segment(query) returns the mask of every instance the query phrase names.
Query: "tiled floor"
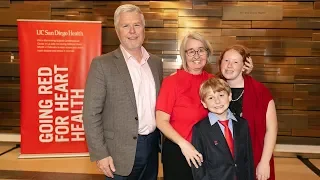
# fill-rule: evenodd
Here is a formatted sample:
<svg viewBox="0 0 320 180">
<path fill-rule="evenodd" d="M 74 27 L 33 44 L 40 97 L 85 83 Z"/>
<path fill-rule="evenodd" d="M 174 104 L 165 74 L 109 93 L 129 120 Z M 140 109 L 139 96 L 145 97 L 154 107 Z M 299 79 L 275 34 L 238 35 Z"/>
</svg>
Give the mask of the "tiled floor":
<svg viewBox="0 0 320 180">
<path fill-rule="evenodd" d="M 46 180 L 65 180 L 63 179 L 70 180 L 93 180 L 104 179 L 104 177 L 96 168 L 95 163 L 91 163 L 88 157 L 68 158 L 55 158 L 33 159 L 18 159 L 20 150 L 19 148 L 0 156 L 0 180 L 5 179 L 5 180 L 12 179 L 23 179 Z M 276 174 L 277 180 L 319 180 L 320 178 L 306 166 L 297 158 L 288 158 L 276 157 L 275 161 L 276 165 Z M 0 143 L 0 154 L 16 145 L 9 143 Z M 310 160 L 316 167 L 320 168 L 320 159 L 312 159 Z M 162 179 L 162 168 L 160 165 L 159 172 L 159 179 Z"/>
</svg>

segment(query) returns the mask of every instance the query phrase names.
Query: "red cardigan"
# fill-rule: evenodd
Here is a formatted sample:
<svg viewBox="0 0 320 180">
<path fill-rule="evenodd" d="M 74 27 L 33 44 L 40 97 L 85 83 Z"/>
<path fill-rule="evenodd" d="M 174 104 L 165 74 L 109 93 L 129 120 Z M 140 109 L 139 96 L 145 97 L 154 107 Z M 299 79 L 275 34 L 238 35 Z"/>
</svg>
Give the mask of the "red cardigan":
<svg viewBox="0 0 320 180">
<path fill-rule="evenodd" d="M 260 161 L 262 154 L 264 144 L 264 140 L 266 131 L 266 116 L 267 108 L 269 103 L 273 98 L 269 90 L 261 83 L 252 78 L 251 76 L 245 75 L 244 78 L 244 85 L 243 104 L 242 109 L 243 113 L 243 117 L 248 121 L 250 134 L 251 135 L 254 160 L 255 169 Z M 275 180 L 274 163 L 273 155 L 270 161 L 270 180 Z"/>
</svg>

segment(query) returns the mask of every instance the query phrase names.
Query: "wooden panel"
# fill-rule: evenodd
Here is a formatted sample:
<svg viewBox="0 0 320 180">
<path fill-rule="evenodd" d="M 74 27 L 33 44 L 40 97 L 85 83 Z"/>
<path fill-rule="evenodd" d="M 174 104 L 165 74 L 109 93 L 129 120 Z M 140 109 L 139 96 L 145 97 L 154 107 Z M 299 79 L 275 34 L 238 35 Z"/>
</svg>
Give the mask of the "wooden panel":
<svg viewBox="0 0 320 180">
<path fill-rule="evenodd" d="M 19 67 L 19 63 L 12 63 L 0 62 L 0 76 L 9 77 L 9 76 L 18 77 L 20 76 Z"/>
<path fill-rule="evenodd" d="M 319 145 L 320 143 L 320 138 L 303 137 L 284 136 L 278 136 L 277 139 L 277 143 L 280 144 L 292 144 L 309 145 Z"/>
<path fill-rule="evenodd" d="M 298 44 L 296 40 L 283 40 L 282 42 L 282 46 L 285 48 L 308 48 L 319 49 L 320 47 L 320 41 L 317 42 L 313 41 L 297 41 L 299 42 Z"/>
<path fill-rule="evenodd" d="M 14 40 L 0 40 L 0 51 L 18 51 L 18 40 L 12 39 Z"/>
<path fill-rule="evenodd" d="M 164 23 L 164 28 L 178 28 L 178 20 L 164 20 L 163 25 Z"/>
<path fill-rule="evenodd" d="M 92 1 L 52 1 L 51 3 L 50 1 L 51 7 L 52 8 L 75 8 L 79 9 L 92 8 L 93 6 L 93 5 Z"/>
<path fill-rule="evenodd" d="M 222 29 L 222 35 L 225 36 L 265 36 L 266 32 L 266 30 L 264 29 Z"/>
<path fill-rule="evenodd" d="M 187 18 L 179 18 L 179 27 L 184 27 L 189 28 L 187 27 L 196 28 L 221 28 L 221 20 L 215 19 L 210 20 L 206 19 L 197 19 L 191 20 Z"/>
<path fill-rule="evenodd" d="M 20 133 L 20 126 L 15 126 L 17 127 L 13 126 L 0 126 L 0 133 Z"/>
<path fill-rule="evenodd" d="M 310 76 L 320 76 L 320 66 L 308 66 L 306 67 L 296 67 L 295 70 L 295 75 Z"/>
<path fill-rule="evenodd" d="M 0 112 L 20 112 L 20 102 L 0 102 Z"/>
<path fill-rule="evenodd" d="M 279 128 L 292 129 L 292 128 L 299 129 L 308 129 L 308 116 L 305 114 L 278 114 L 277 117 L 279 124 Z"/>
<path fill-rule="evenodd" d="M 318 129 L 308 129 L 304 130 L 296 129 L 292 129 L 292 135 L 295 136 L 311 137 L 320 137 L 320 130 Z"/>
<path fill-rule="evenodd" d="M 297 21 L 297 28 L 302 29 L 320 29 L 320 23 L 319 21 L 315 22 L 298 21 Z"/>
<path fill-rule="evenodd" d="M 48 12 L 42 11 L 28 11 L 27 13 L 24 11 L 14 11 L 4 10 L 0 10 L 0 24 L 3 25 L 16 25 L 16 20 L 19 19 L 43 19 L 47 20 L 51 18 L 51 14 L 49 10 Z"/>
<path fill-rule="evenodd" d="M 219 36 L 223 35 L 221 33 L 221 29 L 194 29 L 190 28 L 190 29 L 183 28 L 179 28 L 178 31 L 178 37 L 179 41 L 183 41 L 182 40 L 187 33 L 190 32 L 197 32 L 204 36 L 209 37 Z"/>
<path fill-rule="evenodd" d="M 294 80 L 295 83 L 305 83 L 316 84 L 320 83 L 320 78 L 315 76 L 311 76 L 299 75 L 295 75 Z"/>
<path fill-rule="evenodd" d="M 222 21 L 221 24 L 221 28 L 245 28 L 243 29 L 251 28 L 251 21 Z"/>
<path fill-rule="evenodd" d="M 11 60 L 11 53 L 9 52 L 0 52 L 0 62 L 10 62 Z"/>
<path fill-rule="evenodd" d="M 282 42 L 280 41 L 274 40 L 276 41 L 264 40 L 260 40 L 262 41 L 256 40 L 237 40 L 237 43 L 240 44 L 241 44 L 249 48 L 281 48 L 282 46 Z"/>
<path fill-rule="evenodd" d="M 104 8 L 100 7 L 102 8 L 98 7 L 100 8 L 94 8 L 92 9 L 92 13 L 95 15 L 105 16 L 112 17 L 113 19 L 114 13 L 116 8 Z"/>
<path fill-rule="evenodd" d="M 236 38 L 231 36 L 232 37 L 224 36 L 222 37 L 207 37 L 207 38 L 211 44 L 214 51 L 221 51 L 228 47 L 229 46 L 230 46 L 236 43 Z"/>
<path fill-rule="evenodd" d="M 148 40 L 157 39 L 162 40 L 160 39 L 167 40 L 176 40 L 178 35 L 177 36 L 177 32 L 171 32 L 165 31 L 165 28 L 163 32 L 163 30 L 158 30 L 156 29 L 152 31 L 146 31 L 145 33 L 146 38 L 144 39 Z"/>
<path fill-rule="evenodd" d="M 19 127 L 20 125 L 20 120 L 19 118 L 15 119 L 12 119 L 0 118 L 0 127 L 3 126 L 15 126 Z M 1 112 L 0 114 L 1 116 Z"/>
<path fill-rule="evenodd" d="M 20 88 L 18 87 L 0 87 L 0 101 L 13 102 L 20 101 Z"/>
<path fill-rule="evenodd" d="M 177 2 L 161 1 L 163 2 L 155 1 L 151 1 L 150 4 L 150 8 L 158 8 L 175 9 L 192 9 L 192 2 Z"/>
<path fill-rule="evenodd" d="M 295 84 L 294 87 L 295 91 L 299 91 L 314 92 L 320 92 L 320 84 Z"/>
<path fill-rule="evenodd" d="M 222 29 L 222 35 L 227 36 L 264 36 L 283 37 L 312 37 L 313 30 L 293 30 L 275 29 Z"/>
<path fill-rule="evenodd" d="M 116 32 L 114 28 L 103 28 L 102 31 L 102 44 L 105 45 L 120 45 L 120 42 L 117 36 Z"/>
<path fill-rule="evenodd" d="M 293 87 L 294 88 L 292 84 L 283 84 L 267 83 L 263 83 L 266 87 L 272 91 L 293 91 Z"/>
<path fill-rule="evenodd" d="M 257 56 L 252 56 L 253 62 L 255 64 L 284 64 L 291 65 L 295 64 L 295 62 L 296 58 L 290 57 L 273 57 Z M 238 40 L 237 42 L 239 42 Z"/>
<path fill-rule="evenodd" d="M 304 99 L 295 99 L 293 100 L 293 104 L 295 108 L 295 109 L 300 110 L 314 110 L 319 111 L 320 109 L 320 107 L 319 102 L 320 98 L 318 98 L 312 97 L 314 98 Z"/>
<path fill-rule="evenodd" d="M 252 21 L 252 28 L 286 28 L 284 29 L 291 28 L 297 28 L 297 22 L 295 21 Z"/>
<path fill-rule="evenodd" d="M 320 59 L 317 57 L 297 57 L 296 60 L 296 64 L 302 64 L 300 65 L 305 64 L 316 65 L 320 65 Z"/>
<path fill-rule="evenodd" d="M 144 43 L 144 47 L 149 50 L 176 50 L 178 49 L 178 45 L 177 41 L 169 40 L 167 41 L 153 40 L 151 41 L 147 41 Z"/>
<path fill-rule="evenodd" d="M 288 30 L 278 29 L 280 30 L 274 29 L 268 29 L 267 31 L 266 29 L 266 34 L 264 35 L 269 36 L 273 36 L 290 37 L 312 37 L 312 35 L 313 31 L 311 30 Z"/>
<path fill-rule="evenodd" d="M 292 76 L 283 76 L 267 75 L 252 75 L 255 79 L 261 82 L 278 83 L 293 83 L 294 81 L 294 77 Z"/>
<path fill-rule="evenodd" d="M 11 6 L 10 5 L 10 0 L 1 0 L 0 3 L 0 8 L 7 7 Z"/>
<path fill-rule="evenodd" d="M 15 27 L 0 27 L 0 38 L 4 37 L 7 38 L 17 38 L 18 34 L 17 33 L 17 28 Z"/>
<path fill-rule="evenodd" d="M 49 12 L 51 11 L 50 4 L 32 4 L 18 3 L 14 3 L 10 5 L 10 10 L 13 11 L 42 11 Z"/>
<path fill-rule="evenodd" d="M 282 6 L 224 6 L 223 9 L 223 14 L 222 19 L 225 20 L 282 20 L 283 15 L 282 12 Z"/>
<path fill-rule="evenodd" d="M 285 98 L 289 99 L 298 98 L 308 98 L 308 92 L 299 92 L 285 91 L 281 90 L 283 91 L 272 91 L 272 96 L 273 94 L 274 98 Z"/>
<path fill-rule="evenodd" d="M 146 20 L 146 27 L 164 27 L 164 25 L 163 20 Z"/>
<path fill-rule="evenodd" d="M 320 2 L 314 2 L 314 9 L 320 9 Z"/>
<path fill-rule="evenodd" d="M 207 9 L 200 9 L 184 10 L 179 10 L 179 17 L 186 16 L 195 16 L 199 17 L 204 16 L 208 17 L 211 16 L 221 17 L 222 15 L 222 7 L 215 7 L 217 8 Z"/>
<path fill-rule="evenodd" d="M 157 20 L 161 19 L 176 20 L 178 19 L 178 13 L 176 12 L 164 12 L 166 13 L 160 12 L 146 12 L 148 13 L 144 13 L 144 16 L 146 20 L 150 19 L 150 20 L 154 19 L 154 20 L 158 19 Z"/>
<path fill-rule="evenodd" d="M 313 33 L 312 36 L 312 40 L 315 41 L 320 41 L 320 33 Z"/>
<path fill-rule="evenodd" d="M 312 10 L 313 8 L 313 2 L 268 2 L 269 5 L 274 5 L 283 6 L 283 9 L 307 9 Z"/>
<path fill-rule="evenodd" d="M 234 6 L 238 4 L 238 2 L 234 1 L 228 1 L 218 2 L 210 1 L 209 3 L 208 1 L 208 6 L 216 6 L 214 7 L 219 6 Z"/>
<path fill-rule="evenodd" d="M 296 9 L 288 10 L 284 9 L 283 12 L 283 17 L 320 17 L 320 10 L 294 10 Z"/>
</svg>

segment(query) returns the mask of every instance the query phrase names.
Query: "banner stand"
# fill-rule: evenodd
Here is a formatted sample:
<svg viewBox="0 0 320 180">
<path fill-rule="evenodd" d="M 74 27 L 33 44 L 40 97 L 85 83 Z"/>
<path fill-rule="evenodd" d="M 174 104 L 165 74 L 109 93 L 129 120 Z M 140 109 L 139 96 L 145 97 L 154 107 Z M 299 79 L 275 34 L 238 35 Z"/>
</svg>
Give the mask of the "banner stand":
<svg viewBox="0 0 320 180">
<path fill-rule="evenodd" d="M 75 157 L 88 157 L 89 155 L 89 153 L 59 153 L 57 154 L 21 154 L 17 157 L 20 159 L 28 159 L 45 158 L 58 158 Z"/>
<path fill-rule="evenodd" d="M 82 115 L 85 83 L 92 59 L 102 54 L 101 53 L 102 45 L 101 41 L 102 37 L 102 28 L 101 21 L 79 21 L 57 20 L 35 20 L 17 19 L 18 33 L 20 68 L 20 95 L 21 153 L 20 158 L 68 157 L 83 156 L 88 156 L 88 150 L 85 138 Z"/>
</svg>

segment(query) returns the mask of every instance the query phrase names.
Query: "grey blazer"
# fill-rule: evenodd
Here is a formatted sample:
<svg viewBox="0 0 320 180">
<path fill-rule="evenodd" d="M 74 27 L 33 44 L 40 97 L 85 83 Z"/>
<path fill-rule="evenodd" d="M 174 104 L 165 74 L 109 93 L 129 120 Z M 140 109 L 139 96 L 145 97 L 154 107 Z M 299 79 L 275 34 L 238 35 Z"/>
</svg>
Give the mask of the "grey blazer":
<svg viewBox="0 0 320 180">
<path fill-rule="evenodd" d="M 127 65 L 119 47 L 114 51 L 97 57 L 92 61 L 85 86 L 83 113 L 83 122 L 91 161 L 100 160 L 108 156 L 112 156 L 116 170 L 116 174 L 124 176 L 129 175 L 132 169 L 134 161 L 136 149 L 138 132 L 138 117 L 135 96 L 133 86 Z M 162 80 L 163 73 L 162 60 L 158 57 L 151 54 L 148 62 L 153 75 L 156 88 L 156 94 L 158 95 L 160 84 Z"/>
</svg>

